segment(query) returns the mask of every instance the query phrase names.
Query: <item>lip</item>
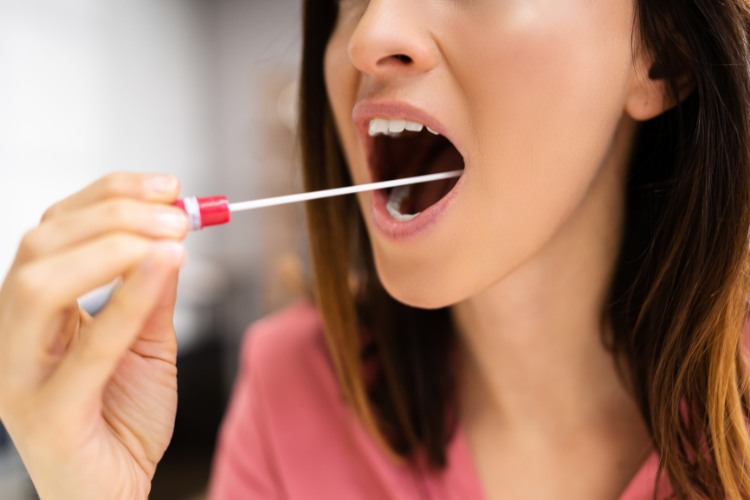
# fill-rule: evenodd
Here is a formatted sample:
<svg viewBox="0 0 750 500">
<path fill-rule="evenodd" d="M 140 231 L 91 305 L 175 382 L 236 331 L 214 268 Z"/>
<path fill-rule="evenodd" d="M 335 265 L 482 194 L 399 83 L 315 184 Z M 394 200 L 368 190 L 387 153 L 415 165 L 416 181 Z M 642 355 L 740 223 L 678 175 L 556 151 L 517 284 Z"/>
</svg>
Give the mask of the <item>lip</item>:
<svg viewBox="0 0 750 500">
<path fill-rule="evenodd" d="M 354 106 L 352 116 L 358 136 L 364 150 L 371 182 L 383 180 L 378 177 L 372 167 L 373 163 L 372 158 L 374 147 L 374 139 L 368 133 L 370 119 L 381 118 L 393 120 L 405 120 L 423 124 L 449 140 L 462 156 L 466 163 L 466 155 L 458 139 L 445 126 L 441 121 L 423 110 L 403 102 L 396 101 L 364 100 L 359 102 Z"/>
<path fill-rule="evenodd" d="M 437 202 L 409 221 L 398 221 L 392 218 L 386 208 L 387 198 L 382 190 L 370 192 L 372 220 L 375 227 L 385 236 L 393 240 L 403 240 L 415 237 L 433 225 L 453 202 L 463 183 L 467 168 L 466 156 L 455 136 L 437 119 L 423 110 L 403 102 L 389 101 L 363 100 L 354 106 L 352 115 L 356 130 L 366 157 L 368 172 L 372 182 L 383 180 L 379 178 L 373 168 L 374 139 L 368 133 L 370 120 L 377 118 L 412 121 L 425 125 L 450 141 L 464 159 L 464 172 L 450 191 Z"/>
<path fill-rule="evenodd" d="M 383 190 L 374 191 L 370 194 L 372 219 L 374 226 L 384 235 L 393 240 L 404 240 L 415 237 L 436 223 L 440 217 L 454 201 L 463 183 L 465 175 L 462 175 L 450 191 L 437 202 L 409 221 L 398 221 L 392 218 L 388 212 L 386 206 L 387 201 Z"/>
</svg>

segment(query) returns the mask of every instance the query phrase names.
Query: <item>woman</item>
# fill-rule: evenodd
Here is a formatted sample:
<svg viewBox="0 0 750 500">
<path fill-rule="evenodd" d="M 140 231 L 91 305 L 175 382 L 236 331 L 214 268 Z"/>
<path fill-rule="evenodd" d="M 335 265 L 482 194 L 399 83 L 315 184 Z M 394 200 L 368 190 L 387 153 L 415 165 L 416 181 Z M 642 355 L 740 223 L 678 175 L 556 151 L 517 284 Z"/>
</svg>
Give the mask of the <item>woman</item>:
<svg viewBox="0 0 750 500">
<path fill-rule="evenodd" d="M 743 0 L 585 1 L 308 0 L 305 11 L 301 130 L 308 190 L 463 167 L 460 180 L 318 203 L 308 207 L 318 306 L 299 304 L 254 326 L 243 351 L 243 368 L 223 431 L 211 492 L 213 497 L 262 498 L 750 498 L 749 395 L 743 327 L 747 310 L 750 209 L 748 6 Z M 23 242 L 0 295 L 0 412 L 43 498 L 143 497 L 171 434 L 175 404 L 174 342 L 171 314 L 186 222 L 167 206 L 179 192 L 174 179 L 121 174 L 104 179 L 53 207 Z M 78 312 L 74 297 L 121 274 L 125 281 L 107 309 L 94 320 Z"/>
</svg>

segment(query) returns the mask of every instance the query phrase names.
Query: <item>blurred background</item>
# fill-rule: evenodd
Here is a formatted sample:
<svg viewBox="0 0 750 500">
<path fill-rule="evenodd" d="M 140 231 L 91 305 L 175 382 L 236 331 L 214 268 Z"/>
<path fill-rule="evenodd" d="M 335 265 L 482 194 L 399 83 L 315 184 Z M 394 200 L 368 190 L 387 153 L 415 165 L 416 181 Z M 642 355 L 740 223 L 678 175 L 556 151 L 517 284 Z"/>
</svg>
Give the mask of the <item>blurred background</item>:
<svg viewBox="0 0 750 500">
<path fill-rule="evenodd" d="M 300 44 L 298 0 L 0 0 L 0 278 L 5 276 L 22 235 L 35 225 L 47 207 L 107 173 L 120 170 L 169 172 L 179 176 L 185 195 L 225 194 L 233 202 L 300 191 L 295 134 L 296 81 Z M 302 206 L 291 205 L 237 214 L 232 223 L 188 236 L 188 261 L 182 273 L 175 323 L 179 341 L 179 406 L 174 440 L 156 474 L 151 499 L 203 498 L 216 434 L 236 370 L 239 341 L 248 323 L 304 295 L 307 271 Z M 34 498 L 34 491 L 11 444 L 0 425 L 0 498 L 7 500 Z M 106 290 L 81 299 L 94 310 L 107 295 Z"/>
</svg>

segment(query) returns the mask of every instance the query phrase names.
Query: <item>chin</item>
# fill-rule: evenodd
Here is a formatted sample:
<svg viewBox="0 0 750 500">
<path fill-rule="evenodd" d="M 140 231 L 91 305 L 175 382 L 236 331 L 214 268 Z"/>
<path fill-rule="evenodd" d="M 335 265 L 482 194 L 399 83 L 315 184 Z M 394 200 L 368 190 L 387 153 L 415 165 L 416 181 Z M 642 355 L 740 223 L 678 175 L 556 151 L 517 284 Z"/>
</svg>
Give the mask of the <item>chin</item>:
<svg viewBox="0 0 750 500">
<path fill-rule="evenodd" d="M 431 292 L 423 290 L 419 290 L 399 288 L 393 289 L 386 287 L 386 291 L 396 300 L 406 305 L 416 308 L 431 310 L 438 309 L 448 306 L 453 305 L 454 302 L 447 300 L 441 300 L 442 298 Z"/>
<path fill-rule="evenodd" d="M 428 279 L 423 279 L 413 273 L 394 273 L 397 277 L 392 277 L 389 273 L 383 272 L 378 266 L 378 274 L 381 282 L 387 293 L 396 300 L 408 306 L 424 309 L 438 309 L 456 304 L 465 298 L 456 293 L 455 287 L 441 286 L 440 280 L 432 273 Z"/>
</svg>

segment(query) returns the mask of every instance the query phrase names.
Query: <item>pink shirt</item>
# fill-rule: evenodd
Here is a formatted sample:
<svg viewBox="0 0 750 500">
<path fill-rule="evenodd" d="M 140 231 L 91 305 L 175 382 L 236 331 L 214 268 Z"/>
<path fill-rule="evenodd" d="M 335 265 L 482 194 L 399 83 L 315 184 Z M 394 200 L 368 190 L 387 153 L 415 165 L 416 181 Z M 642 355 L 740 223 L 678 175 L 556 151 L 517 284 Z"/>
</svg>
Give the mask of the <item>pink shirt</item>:
<svg viewBox="0 0 750 500">
<path fill-rule="evenodd" d="M 438 473 L 429 473 L 393 463 L 366 432 L 352 410 L 343 403 L 326 349 L 319 314 L 310 303 L 297 303 L 250 326 L 243 345 L 240 374 L 235 386 L 230 406 L 221 430 L 209 495 L 210 499 L 293 499 L 316 500 L 361 499 L 418 499 L 449 500 L 482 499 L 483 492 L 464 436 L 459 428 L 448 449 L 448 467 Z M 654 453 L 643 465 L 620 497 L 621 500 L 649 500 L 653 498 L 658 458 Z M 662 475 L 659 499 L 669 492 L 666 476 Z"/>
</svg>

